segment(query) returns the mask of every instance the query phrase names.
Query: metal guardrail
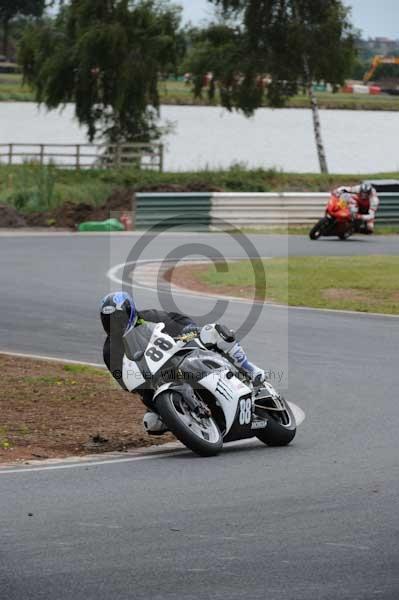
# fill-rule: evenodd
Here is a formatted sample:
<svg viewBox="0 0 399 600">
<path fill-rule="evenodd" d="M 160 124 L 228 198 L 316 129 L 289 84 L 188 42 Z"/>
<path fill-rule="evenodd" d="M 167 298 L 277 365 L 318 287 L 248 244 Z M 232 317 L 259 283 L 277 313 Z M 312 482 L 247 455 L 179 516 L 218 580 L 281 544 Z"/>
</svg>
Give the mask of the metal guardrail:
<svg viewBox="0 0 399 600">
<path fill-rule="evenodd" d="M 211 216 L 215 226 L 218 226 L 218 220 L 222 220 L 237 227 L 262 227 L 292 224 L 310 224 L 321 217 L 328 198 L 328 194 L 312 193 L 289 193 L 285 194 L 271 193 L 248 193 L 244 194 L 238 193 L 215 193 L 212 197 L 212 203 Z"/>
<path fill-rule="evenodd" d="M 377 217 L 376 219 L 377 223 L 388 224 L 399 224 L 399 193 L 388 192 L 386 193 L 380 193 L 379 196 L 381 201 L 379 209 L 377 213 Z"/>
<path fill-rule="evenodd" d="M 25 162 L 34 162 L 42 166 L 52 164 L 57 167 L 78 169 L 97 168 L 119 168 L 137 166 L 143 169 L 151 169 L 163 171 L 164 148 L 162 144 L 145 144 L 137 143 L 115 144 L 49 144 L 9 143 L 0 145 L 0 163 L 4 162 L 9 165 L 21 164 Z"/>
<path fill-rule="evenodd" d="M 324 213 L 325 206 L 329 197 L 329 193 L 250 193 L 246 194 L 236 193 L 214 193 L 212 197 L 211 219 L 214 226 L 218 227 L 218 219 L 223 220 L 237 227 L 251 227 L 258 228 L 270 226 L 301 225 L 309 225 L 316 222 Z M 378 193 L 381 201 L 377 216 L 377 223 L 384 224 L 399 224 L 399 192 Z"/>
<path fill-rule="evenodd" d="M 165 220 L 169 218 L 171 222 L 183 227 L 187 230 L 243 228 L 247 227 L 256 228 L 275 226 L 298 225 L 310 226 L 323 216 L 326 204 L 329 197 L 329 193 L 211 193 L 207 194 L 189 193 L 138 193 L 136 197 L 135 208 L 135 225 L 136 229 L 162 228 Z M 377 224 L 399 224 L 399 193 L 395 192 L 379 193 L 381 202 L 377 217 Z"/>
</svg>

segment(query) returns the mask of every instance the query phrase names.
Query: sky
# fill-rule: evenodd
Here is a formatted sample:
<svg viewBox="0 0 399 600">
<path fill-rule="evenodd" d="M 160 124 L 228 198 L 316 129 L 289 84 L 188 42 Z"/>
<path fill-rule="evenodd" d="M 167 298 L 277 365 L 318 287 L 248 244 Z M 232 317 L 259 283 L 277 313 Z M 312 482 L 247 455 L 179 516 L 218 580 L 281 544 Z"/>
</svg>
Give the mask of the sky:
<svg viewBox="0 0 399 600">
<path fill-rule="evenodd" d="M 355 27 L 362 30 L 364 38 L 380 36 L 395 39 L 399 39 L 399 0 L 344 0 L 344 4 L 352 7 L 352 21 Z M 184 12 L 184 22 L 190 21 L 196 24 L 209 17 L 212 13 L 212 4 L 206 0 L 174 0 L 175 3 L 183 6 Z"/>
</svg>

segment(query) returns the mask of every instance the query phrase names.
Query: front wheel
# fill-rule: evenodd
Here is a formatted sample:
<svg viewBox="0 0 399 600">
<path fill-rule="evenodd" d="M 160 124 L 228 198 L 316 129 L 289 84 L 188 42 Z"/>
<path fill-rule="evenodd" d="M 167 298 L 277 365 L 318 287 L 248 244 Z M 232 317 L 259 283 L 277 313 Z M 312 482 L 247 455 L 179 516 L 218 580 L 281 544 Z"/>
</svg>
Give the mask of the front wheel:
<svg viewBox="0 0 399 600">
<path fill-rule="evenodd" d="M 347 240 L 353 235 L 354 231 L 353 227 L 347 227 L 346 230 L 343 231 L 338 234 L 339 239 L 343 241 Z"/>
<path fill-rule="evenodd" d="M 267 427 L 264 430 L 260 431 L 255 436 L 266 445 L 272 447 L 279 447 L 288 445 L 294 438 L 296 434 L 296 429 L 287 429 L 272 418 L 269 418 Z"/>
<path fill-rule="evenodd" d="M 342 233 L 338 235 L 339 239 L 343 241 L 345 241 L 349 239 L 351 237 L 352 233 L 351 231 L 347 231 L 349 232 Z"/>
<path fill-rule="evenodd" d="M 264 411 L 267 415 L 267 419 L 268 423 L 265 429 L 259 430 L 257 431 L 256 436 L 258 439 L 268 446 L 286 446 L 293 440 L 296 434 L 296 423 L 294 415 L 288 405 L 282 397 L 275 407 L 280 410 L 272 410 L 272 404 L 275 404 L 274 400 L 267 408 L 268 403 L 266 402 L 264 408 L 260 408 L 260 415 Z"/>
<path fill-rule="evenodd" d="M 223 446 L 223 437 L 214 419 L 210 416 L 200 416 L 194 413 L 184 399 L 183 394 L 167 390 L 159 395 L 156 400 L 156 408 L 164 423 L 180 442 L 197 454 L 204 457 L 214 456 L 219 453 Z"/>
<path fill-rule="evenodd" d="M 309 234 L 310 239 L 312 240 L 316 240 L 320 238 L 323 234 L 326 227 L 329 223 L 328 219 L 325 217 L 321 219 L 320 219 L 316 225 L 312 228 Z"/>
</svg>

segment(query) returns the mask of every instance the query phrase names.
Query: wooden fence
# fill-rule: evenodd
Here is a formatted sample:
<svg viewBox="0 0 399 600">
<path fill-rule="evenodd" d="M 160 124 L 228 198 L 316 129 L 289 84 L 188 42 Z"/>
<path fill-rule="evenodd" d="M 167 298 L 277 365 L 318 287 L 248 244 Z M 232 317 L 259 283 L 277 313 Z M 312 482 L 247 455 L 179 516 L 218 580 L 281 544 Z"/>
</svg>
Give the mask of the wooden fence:
<svg viewBox="0 0 399 600">
<path fill-rule="evenodd" d="M 163 161 L 164 149 L 162 144 L 143 144 L 137 143 L 115 144 L 32 144 L 10 143 L 8 144 L 0 144 L 0 163 L 11 165 L 33 162 L 42 165 L 52 164 L 61 168 L 83 169 L 92 168 L 118 168 L 136 166 L 142 168 L 163 171 Z"/>
</svg>

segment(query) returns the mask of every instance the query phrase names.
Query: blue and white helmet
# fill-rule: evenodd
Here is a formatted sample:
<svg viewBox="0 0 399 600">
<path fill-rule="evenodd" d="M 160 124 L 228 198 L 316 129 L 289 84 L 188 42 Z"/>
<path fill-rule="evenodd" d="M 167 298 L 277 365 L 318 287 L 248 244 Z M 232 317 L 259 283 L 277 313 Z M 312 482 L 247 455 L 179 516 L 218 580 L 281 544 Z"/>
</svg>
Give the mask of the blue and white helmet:
<svg viewBox="0 0 399 600">
<path fill-rule="evenodd" d="M 138 314 L 132 297 L 128 293 L 120 291 L 109 294 L 102 299 L 100 314 L 103 327 L 107 335 L 116 335 L 123 336 L 128 329 L 136 324 L 138 318 Z"/>
</svg>

